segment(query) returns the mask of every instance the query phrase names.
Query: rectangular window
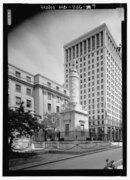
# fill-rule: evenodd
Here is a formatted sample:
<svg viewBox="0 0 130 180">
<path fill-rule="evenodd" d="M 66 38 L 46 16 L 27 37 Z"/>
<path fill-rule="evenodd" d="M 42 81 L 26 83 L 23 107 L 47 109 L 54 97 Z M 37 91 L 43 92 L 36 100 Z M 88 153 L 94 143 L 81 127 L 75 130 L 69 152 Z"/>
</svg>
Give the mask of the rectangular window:
<svg viewBox="0 0 130 180">
<path fill-rule="evenodd" d="M 48 100 L 51 100 L 51 93 L 48 92 Z"/>
<path fill-rule="evenodd" d="M 16 97 L 16 105 L 20 105 L 21 103 L 21 98 L 20 97 Z"/>
<path fill-rule="evenodd" d="M 80 55 L 82 55 L 82 43 L 80 43 Z"/>
<path fill-rule="evenodd" d="M 81 136 L 84 136 L 85 134 L 84 128 L 84 124 L 81 124 L 80 128 L 81 126 Z"/>
<path fill-rule="evenodd" d="M 51 83 L 49 82 L 47 82 L 48 87 L 51 87 Z"/>
<path fill-rule="evenodd" d="M 57 101 L 59 104 L 60 100 L 60 97 L 58 95 L 57 97 Z"/>
<path fill-rule="evenodd" d="M 71 48 L 69 48 L 69 60 L 71 60 Z"/>
<path fill-rule="evenodd" d="M 56 111 L 59 112 L 60 110 L 59 106 L 56 106 Z"/>
<path fill-rule="evenodd" d="M 26 89 L 26 94 L 29 95 L 31 95 L 31 89 L 29 88 Z"/>
<path fill-rule="evenodd" d="M 97 48 L 99 48 L 99 34 L 96 35 L 97 43 Z"/>
<path fill-rule="evenodd" d="M 95 48 L 95 37 L 93 35 L 92 40 L 92 50 L 96 49 Z"/>
<path fill-rule="evenodd" d="M 69 136 L 69 124 L 65 124 L 65 136 Z"/>
<path fill-rule="evenodd" d="M 66 61 L 68 61 L 68 50 L 66 50 Z"/>
<path fill-rule="evenodd" d="M 103 32 L 101 32 L 101 46 L 103 46 Z"/>
<path fill-rule="evenodd" d="M 90 37 L 88 40 L 88 52 L 90 52 L 90 48 L 91 46 L 90 41 Z"/>
<path fill-rule="evenodd" d="M 76 46 L 76 55 L 78 58 L 79 54 L 78 51 L 79 53 L 78 47 L 78 43 Z"/>
<path fill-rule="evenodd" d="M 51 104 L 48 103 L 48 111 L 51 112 Z"/>
<path fill-rule="evenodd" d="M 84 53 L 86 53 L 86 41 L 84 41 Z"/>
<path fill-rule="evenodd" d="M 27 82 L 31 82 L 31 77 L 27 76 L 26 77 Z"/>
<path fill-rule="evenodd" d="M 17 78 L 21 78 L 21 73 L 17 71 L 15 71 L 15 74 Z"/>
<path fill-rule="evenodd" d="M 26 102 L 26 106 L 29 108 L 31 108 L 31 100 L 27 100 Z"/>
<path fill-rule="evenodd" d="M 73 60 L 75 57 L 75 46 L 73 46 Z"/>
<path fill-rule="evenodd" d="M 17 84 L 16 85 L 16 92 L 21 92 L 21 86 Z"/>
<path fill-rule="evenodd" d="M 56 85 L 56 90 L 60 91 L 59 90 L 61 89 L 57 86 Z"/>
</svg>

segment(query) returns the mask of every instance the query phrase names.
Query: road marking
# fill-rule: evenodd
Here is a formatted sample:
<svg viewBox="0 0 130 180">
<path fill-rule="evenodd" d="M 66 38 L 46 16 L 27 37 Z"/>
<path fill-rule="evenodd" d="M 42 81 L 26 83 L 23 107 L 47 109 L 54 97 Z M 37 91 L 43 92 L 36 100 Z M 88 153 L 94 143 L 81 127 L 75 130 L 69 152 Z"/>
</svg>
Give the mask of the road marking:
<svg viewBox="0 0 130 180">
<path fill-rule="evenodd" d="M 112 164 L 117 164 L 119 162 L 123 160 L 121 159 L 117 161 Z"/>
</svg>

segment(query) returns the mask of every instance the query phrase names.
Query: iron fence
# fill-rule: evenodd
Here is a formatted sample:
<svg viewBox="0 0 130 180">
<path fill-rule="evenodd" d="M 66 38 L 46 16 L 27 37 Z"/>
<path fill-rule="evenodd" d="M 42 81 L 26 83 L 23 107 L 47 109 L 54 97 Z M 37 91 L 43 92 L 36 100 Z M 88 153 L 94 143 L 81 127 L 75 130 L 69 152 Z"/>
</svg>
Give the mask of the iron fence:
<svg viewBox="0 0 130 180">
<path fill-rule="evenodd" d="M 78 140 L 93 141 L 97 140 L 102 141 L 121 141 L 122 137 L 122 136 L 121 132 L 115 133 L 117 132 L 111 132 L 113 133 L 108 132 L 106 135 L 104 132 L 96 132 L 98 133 L 94 132 L 88 131 L 74 130 L 76 131 L 66 131 L 62 132 L 58 131 L 54 132 L 56 131 L 42 131 L 38 132 L 33 135 L 33 140 L 37 142 L 49 141 L 53 141 L 55 140 L 59 141 Z"/>
</svg>

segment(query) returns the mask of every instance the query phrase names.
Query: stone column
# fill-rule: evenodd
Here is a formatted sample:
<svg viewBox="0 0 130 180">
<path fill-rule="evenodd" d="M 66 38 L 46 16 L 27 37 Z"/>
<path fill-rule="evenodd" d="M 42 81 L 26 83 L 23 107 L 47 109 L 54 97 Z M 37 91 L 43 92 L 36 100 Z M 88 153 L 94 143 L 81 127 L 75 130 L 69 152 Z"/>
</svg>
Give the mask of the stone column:
<svg viewBox="0 0 130 180">
<path fill-rule="evenodd" d="M 70 47 L 69 50 L 69 63 L 71 59 L 71 51 L 70 53 L 71 49 Z"/>
<path fill-rule="evenodd" d="M 80 57 L 80 43 L 78 43 L 78 57 Z"/>
<path fill-rule="evenodd" d="M 97 49 L 97 38 L 95 34 L 95 49 Z"/>
<path fill-rule="evenodd" d="M 96 36 L 94 36 L 94 51 L 96 48 Z"/>
<path fill-rule="evenodd" d="M 77 56 L 76 55 L 76 45 L 74 46 L 75 50 L 75 60 Z"/>
<path fill-rule="evenodd" d="M 73 103 L 79 104 L 79 76 L 76 69 L 74 68 L 76 67 L 73 67 L 70 72 L 69 80 L 70 82 L 70 86 L 69 84 L 70 90 L 70 102 Z"/>
<path fill-rule="evenodd" d="M 99 33 L 99 47 L 101 47 L 101 33 Z"/>
<path fill-rule="evenodd" d="M 88 38 L 86 41 L 86 53 L 88 53 Z"/>
</svg>

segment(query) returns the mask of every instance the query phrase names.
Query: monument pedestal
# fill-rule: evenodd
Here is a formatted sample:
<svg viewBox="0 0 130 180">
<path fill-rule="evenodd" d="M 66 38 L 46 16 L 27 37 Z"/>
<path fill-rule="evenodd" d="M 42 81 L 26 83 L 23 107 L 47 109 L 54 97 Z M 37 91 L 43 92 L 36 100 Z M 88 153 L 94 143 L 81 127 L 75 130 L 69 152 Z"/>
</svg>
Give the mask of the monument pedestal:
<svg viewBox="0 0 130 180">
<path fill-rule="evenodd" d="M 60 138 L 63 138 L 65 140 L 87 140 L 85 139 L 89 137 L 88 118 L 88 113 L 87 111 L 82 109 L 80 105 L 78 103 L 77 105 L 69 103 L 66 109 L 61 111 L 60 131 Z"/>
</svg>

